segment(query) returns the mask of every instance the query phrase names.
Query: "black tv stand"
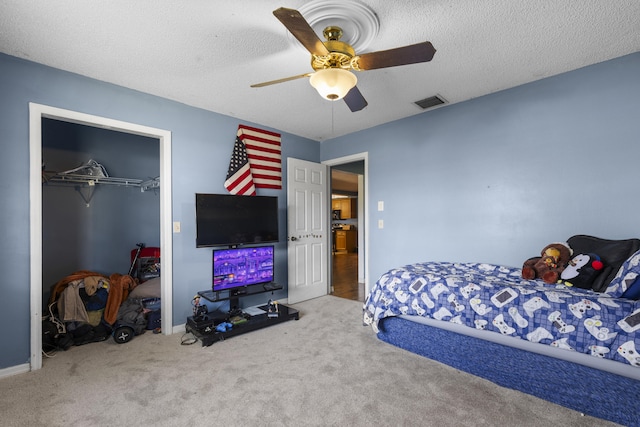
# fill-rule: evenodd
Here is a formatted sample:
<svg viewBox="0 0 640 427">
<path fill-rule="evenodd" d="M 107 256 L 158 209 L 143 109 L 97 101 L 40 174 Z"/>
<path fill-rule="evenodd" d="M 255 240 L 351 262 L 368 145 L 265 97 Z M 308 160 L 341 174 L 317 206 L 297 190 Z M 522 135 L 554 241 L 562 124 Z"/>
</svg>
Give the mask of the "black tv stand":
<svg viewBox="0 0 640 427">
<path fill-rule="evenodd" d="M 239 300 L 241 296 L 247 296 L 247 289 L 236 289 L 231 291 L 230 290 L 229 305 L 229 313 L 231 316 L 238 315 L 237 311 L 240 311 L 239 304 Z"/>
<path fill-rule="evenodd" d="M 230 304 L 230 311 L 226 313 L 218 312 L 196 317 L 192 316 L 187 317 L 186 330 L 201 340 L 203 346 L 209 346 L 216 342 L 227 338 L 288 321 L 299 319 L 299 311 L 282 304 L 278 304 L 278 314 L 269 316 L 267 304 L 259 307 L 264 313 L 249 316 L 245 314 L 246 322 L 234 325 L 232 328 L 222 331 L 215 329 L 222 323 L 229 322 L 230 318 L 237 315 L 236 311 L 239 310 L 239 298 L 246 296 L 264 293 L 282 289 L 282 286 L 272 283 L 261 286 L 254 286 L 226 291 L 199 291 L 198 295 L 211 302 L 218 302 L 229 300 Z"/>
<path fill-rule="evenodd" d="M 219 302 L 228 300 L 231 302 L 231 306 L 238 305 L 239 297 L 249 296 L 284 289 L 281 285 L 272 282 L 264 284 L 226 290 L 215 291 L 211 290 L 203 291 L 198 291 L 198 295 L 211 302 Z"/>
</svg>

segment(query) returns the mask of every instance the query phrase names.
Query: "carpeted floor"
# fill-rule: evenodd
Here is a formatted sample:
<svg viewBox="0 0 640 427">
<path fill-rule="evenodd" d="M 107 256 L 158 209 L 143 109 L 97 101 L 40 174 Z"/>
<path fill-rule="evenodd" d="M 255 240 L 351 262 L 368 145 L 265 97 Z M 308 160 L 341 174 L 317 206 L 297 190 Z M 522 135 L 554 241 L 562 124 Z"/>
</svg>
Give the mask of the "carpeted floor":
<svg viewBox="0 0 640 427">
<path fill-rule="evenodd" d="M 189 346 L 181 345 L 181 334 L 166 336 L 147 333 L 125 344 L 117 344 L 112 340 L 73 348 L 43 361 L 43 370 L 0 379 L 0 425 L 5 426 L 121 426 L 130 425 L 193 426 L 369 426 L 598 426 L 615 425 L 500 386 L 379 341 L 370 328 L 361 325 L 361 302 L 326 296 L 294 305 L 300 312 L 300 319 L 236 337 L 203 348 L 200 343 Z"/>
</svg>

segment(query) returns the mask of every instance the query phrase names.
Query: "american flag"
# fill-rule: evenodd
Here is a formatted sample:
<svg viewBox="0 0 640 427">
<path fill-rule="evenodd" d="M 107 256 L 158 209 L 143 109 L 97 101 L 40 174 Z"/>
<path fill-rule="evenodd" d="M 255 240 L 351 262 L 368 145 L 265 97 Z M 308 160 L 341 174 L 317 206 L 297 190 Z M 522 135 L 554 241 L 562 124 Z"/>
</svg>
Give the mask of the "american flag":
<svg viewBox="0 0 640 427">
<path fill-rule="evenodd" d="M 245 145 L 250 168 L 254 183 L 256 188 L 282 189 L 281 151 L 281 135 L 276 133 L 239 124 L 237 136 Z"/>
<path fill-rule="evenodd" d="M 240 137 L 236 137 L 226 179 L 224 183 L 225 188 L 232 194 L 237 195 L 256 195 L 256 190 L 253 177 L 250 170 L 249 162 L 247 152 L 245 145 L 240 139 Z"/>
<path fill-rule="evenodd" d="M 224 186 L 231 194 L 246 195 L 256 195 L 256 188 L 281 189 L 281 143 L 280 134 L 243 125 L 239 125 L 230 164 Z"/>
</svg>

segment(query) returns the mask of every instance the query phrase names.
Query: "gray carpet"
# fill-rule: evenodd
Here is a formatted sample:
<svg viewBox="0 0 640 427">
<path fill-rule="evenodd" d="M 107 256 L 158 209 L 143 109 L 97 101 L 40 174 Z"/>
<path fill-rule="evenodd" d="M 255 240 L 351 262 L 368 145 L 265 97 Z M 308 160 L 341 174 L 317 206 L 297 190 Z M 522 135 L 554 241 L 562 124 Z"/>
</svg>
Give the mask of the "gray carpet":
<svg viewBox="0 0 640 427">
<path fill-rule="evenodd" d="M 76 347 L 43 360 L 43 370 L 0 379 L 0 424 L 4 426 L 121 426 L 130 425 L 193 426 L 366 426 L 605 426 L 614 424 L 589 417 L 525 394 L 497 386 L 492 383 L 378 341 L 370 328 L 361 325 L 361 303 L 329 296 L 292 305 L 300 311 L 300 319 L 218 342 L 209 347 L 181 345 L 181 334 L 166 336 L 147 333 L 125 344 L 116 344 L 113 340 Z"/>
</svg>

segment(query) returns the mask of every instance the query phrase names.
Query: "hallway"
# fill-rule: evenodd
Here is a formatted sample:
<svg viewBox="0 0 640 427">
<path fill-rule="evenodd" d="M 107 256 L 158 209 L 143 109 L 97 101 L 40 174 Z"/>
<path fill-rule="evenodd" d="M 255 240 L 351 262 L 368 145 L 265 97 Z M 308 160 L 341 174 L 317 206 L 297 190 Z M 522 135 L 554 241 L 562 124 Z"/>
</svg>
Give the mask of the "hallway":
<svg viewBox="0 0 640 427">
<path fill-rule="evenodd" d="M 343 298 L 364 302 L 365 297 L 364 292 L 364 283 L 358 283 L 358 253 L 341 253 L 339 254 L 334 254 L 332 258 L 332 284 L 333 290 L 332 295 Z"/>
</svg>

